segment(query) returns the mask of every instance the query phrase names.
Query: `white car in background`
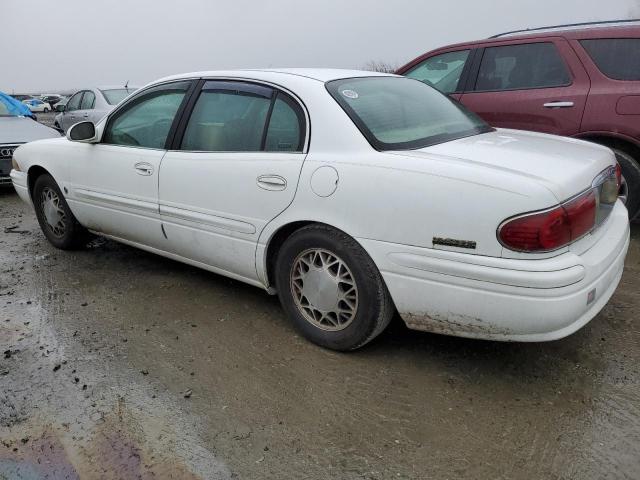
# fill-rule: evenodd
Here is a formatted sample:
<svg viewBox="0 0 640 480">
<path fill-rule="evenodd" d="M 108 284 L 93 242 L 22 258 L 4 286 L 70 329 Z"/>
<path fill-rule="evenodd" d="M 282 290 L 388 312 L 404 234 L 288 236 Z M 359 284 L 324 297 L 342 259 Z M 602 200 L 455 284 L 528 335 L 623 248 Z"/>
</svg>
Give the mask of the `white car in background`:
<svg viewBox="0 0 640 480">
<path fill-rule="evenodd" d="M 96 123 L 114 108 L 119 103 L 129 95 L 137 90 L 137 87 L 123 87 L 101 87 L 85 89 L 79 91 L 74 94 L 64 103 L 59 103 L 56 107 L 56 111 L 60 113 L 54 118 L 54 127 L 65 132 L 74 124 L 83 121 L 90 121 Z"/>
<path fill-rule="evenodd" d="M 50 104 L 39 99 L 33 98 L 21 101 L 29 108 L 31 112 L 38 113 L 42 112 L 46 113 L 51 111 L 52 109 Z"/>
<path fill-rule="evenodd" d="M 384 330 L 396 310 L 410 328 L 467 337 L 509 341 L 543 341 L 561 338 L 581 328 L 603 308 L 620 281 L 629 241 L 627 210 L 617 198 L 620 174 L 612 151 L 590 143 L 541 134 L 494 129 L 435 89 L 417 80 L 368 72 L 315 69 L 193 73 L 165 78 L 140 89 L 98 123 L 85 122 L 74 125 L 63 139 L 34 142 L 16 150 L 11 178 L 22 199 L 33 204 L 44 234 L 55 247 L 66 249 L 82 246 L 92 232 L 278 293 L 286 314 L 307 338 L 330 349 L 349 350 L 362 346 Z"/>
</svg>

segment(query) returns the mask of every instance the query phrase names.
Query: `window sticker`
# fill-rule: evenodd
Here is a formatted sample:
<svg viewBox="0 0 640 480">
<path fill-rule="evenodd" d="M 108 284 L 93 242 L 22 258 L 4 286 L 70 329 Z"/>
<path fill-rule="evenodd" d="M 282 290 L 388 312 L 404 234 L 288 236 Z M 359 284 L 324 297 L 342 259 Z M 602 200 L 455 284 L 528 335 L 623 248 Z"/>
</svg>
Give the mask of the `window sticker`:
<svg viewBox="0 0 640 480">
<path fill-rule="evenodd" d="M 346 89 L 341 92 L 343 95 L 344 96 L 351 99 L 357 99 L 359 96 L 357 92 L 353 90 L 347 89 Z"/>
</svg>

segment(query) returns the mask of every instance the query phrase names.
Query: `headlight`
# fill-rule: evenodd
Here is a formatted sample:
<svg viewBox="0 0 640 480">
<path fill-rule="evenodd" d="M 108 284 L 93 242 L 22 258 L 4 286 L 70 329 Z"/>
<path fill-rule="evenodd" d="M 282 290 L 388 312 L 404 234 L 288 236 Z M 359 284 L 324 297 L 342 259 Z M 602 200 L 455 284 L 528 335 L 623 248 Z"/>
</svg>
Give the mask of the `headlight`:
<svg viewBox="0 0 640 480">
<path fill-rule="evenodd" d="M 12 157 L 12 168 L 16 171 L 20 172 L 21 170 L 15 158 L 16 157 Z"/>
</svg>

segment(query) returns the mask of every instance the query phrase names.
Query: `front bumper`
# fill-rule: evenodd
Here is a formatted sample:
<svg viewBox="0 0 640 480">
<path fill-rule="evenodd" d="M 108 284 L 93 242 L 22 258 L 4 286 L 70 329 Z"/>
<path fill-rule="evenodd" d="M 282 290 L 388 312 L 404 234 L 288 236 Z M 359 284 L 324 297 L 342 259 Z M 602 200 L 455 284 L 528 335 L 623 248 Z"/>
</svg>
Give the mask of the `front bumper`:
<svg viewBox="0 0 640 480">
<path fill-rule="evenodd" d="M 10 178 L 16 191 L 21 199 L 25 202 L 31 205 L 32 204 L 28 188 L 28 177 L 26 173 L 17 171 L 12 169 L 10 173 Z"/>
<path fill-rule="evenodd" d="M 409 328 L 466 337 L 506 341 L 534 342 L 555 340 L 571 334 L 589 322 L 605 305 L 613 294 L 620 280 L 629 243 L 629 225 L 627 210 L 618 202 L 606 222 L 600 228 L 605 229 L 591 248 L 579 255 L 570 251 L 545 260 L 522 260 L 487 257 L 366 240 L 360 240 L 379 268 L 399 312 Z"/>
</svg>

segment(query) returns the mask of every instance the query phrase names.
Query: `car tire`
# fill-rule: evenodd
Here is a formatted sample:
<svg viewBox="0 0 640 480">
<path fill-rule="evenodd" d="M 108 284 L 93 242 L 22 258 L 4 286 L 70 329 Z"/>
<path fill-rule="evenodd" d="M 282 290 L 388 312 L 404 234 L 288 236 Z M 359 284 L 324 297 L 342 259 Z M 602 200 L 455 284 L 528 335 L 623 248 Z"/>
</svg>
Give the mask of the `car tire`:
<svg viewBox="0 0 640 480">
<path fill-rule="evenodd" d="M 45 236 L 50 243 L 57 248 L 67 250 L 81 248 L 90 240 L 91 235 L 77 220 L 71 211 L 59 187 L 53 178 L 46 173 L 37 178 L 33 191 L 33 203 L 39 224 Z"/>
<path fill-rule="evenodd" d="M 622 195 L 626 196 L 626 206 L 629 212 L 630 219 L 633 219 L 640 212 L 640 167 L 637 160 L 627 153 L 621 150 L 613 149 L 617 160 L 621 167 L 622 175 L 624 179 Z"/>
<path fill-rule="evenodd" d="M 340 351 L 354 350 L 368 343 L 384 330 L 394 315 L 395 307 L 382 277 L 372 259 L 356 241 L 344 233 L 328 226 L 316 224 L 301 228 L 292 234 L 281 247 L 276 262 L 276 286 L 283 309 L 301 334 L 312 342 L 329 349 Z"/>
</svg>

